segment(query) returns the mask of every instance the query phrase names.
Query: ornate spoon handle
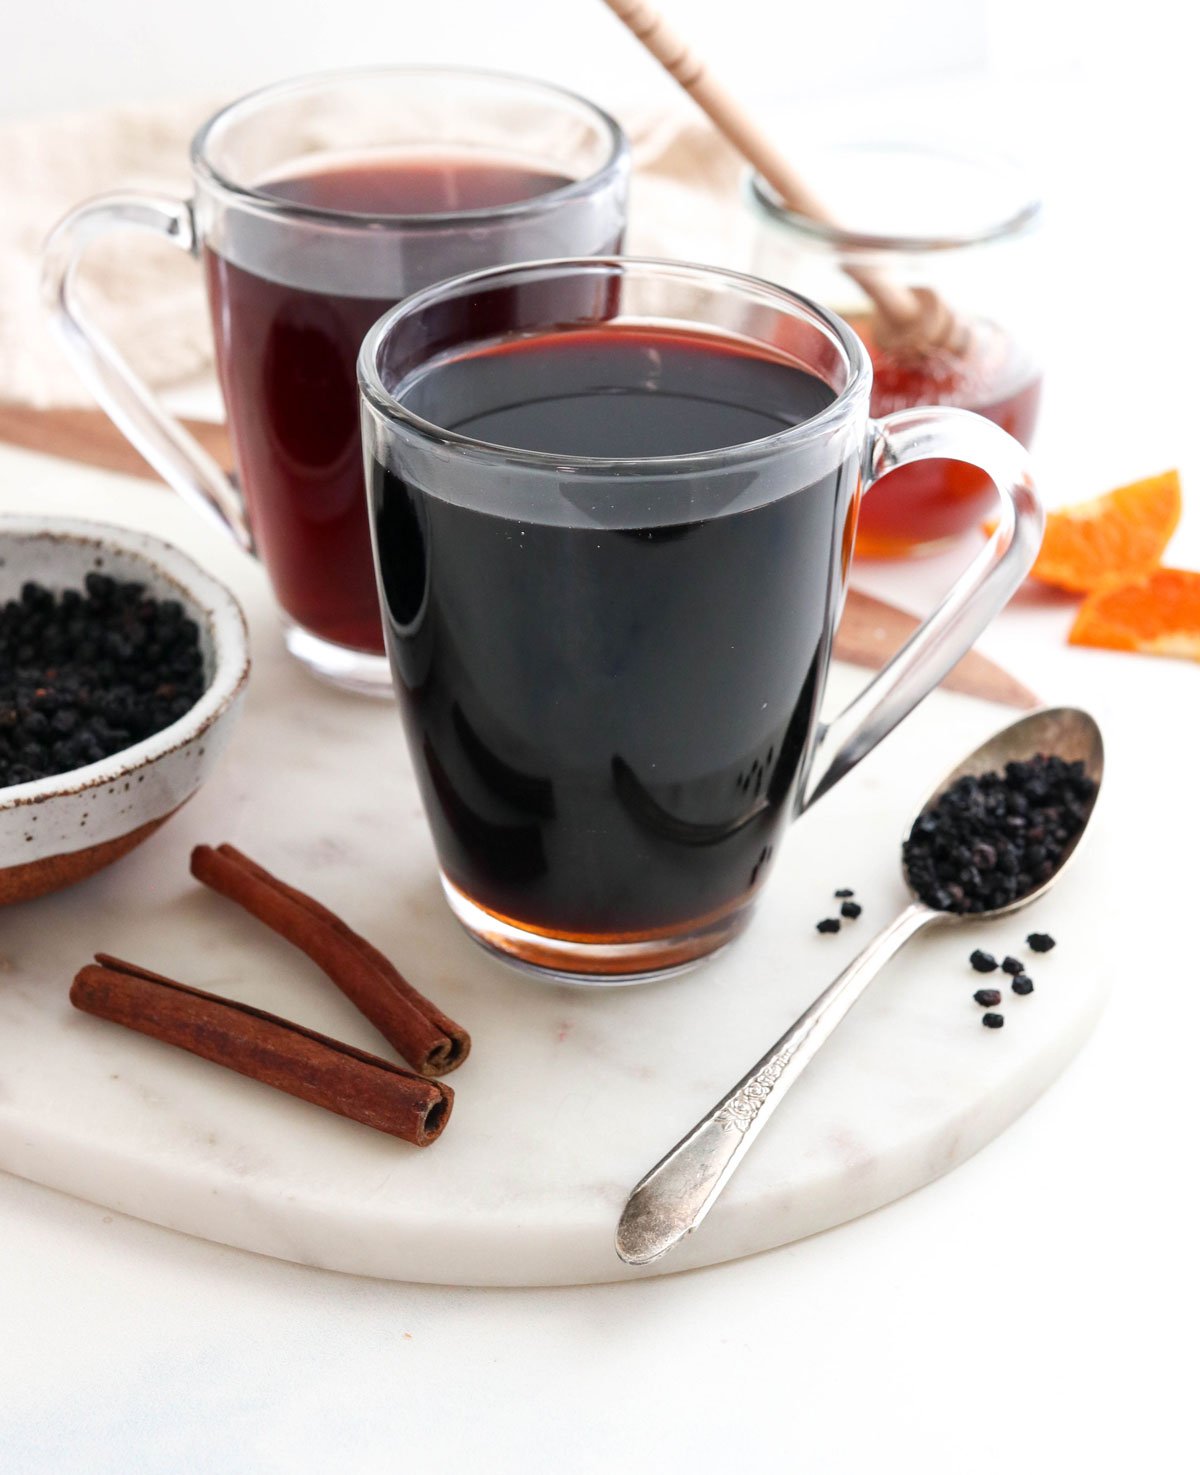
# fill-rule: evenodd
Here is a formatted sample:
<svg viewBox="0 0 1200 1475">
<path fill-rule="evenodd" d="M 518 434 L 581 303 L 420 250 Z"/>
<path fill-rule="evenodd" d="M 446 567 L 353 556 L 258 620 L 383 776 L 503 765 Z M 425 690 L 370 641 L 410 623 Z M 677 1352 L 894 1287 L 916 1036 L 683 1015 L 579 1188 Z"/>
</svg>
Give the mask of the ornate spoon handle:
<svg viewBox="0 0 1200 1475">
<path fill-rule="evenodd" d="M 942 915 L 916 902 L 905 908 L 821 994 L 741 1081 L 641 1180 L 628 1199 L 617 1227 L 616 1244 L 618 1256 L 629 1264 L 642 1265 L 659 1258 L 700 1224 L 777 1105 L 888 960 L 916 933 Z"/>
</svg>

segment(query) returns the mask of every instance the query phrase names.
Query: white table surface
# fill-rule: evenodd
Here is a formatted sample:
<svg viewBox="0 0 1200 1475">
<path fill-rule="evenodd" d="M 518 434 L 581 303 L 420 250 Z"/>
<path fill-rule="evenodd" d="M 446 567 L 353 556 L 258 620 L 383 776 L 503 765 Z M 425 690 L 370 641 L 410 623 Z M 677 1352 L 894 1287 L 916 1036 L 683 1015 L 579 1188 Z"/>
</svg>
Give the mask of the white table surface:
<svg viewBox="0 0 1200 1475">
<path fill-rule="evenodd" d="M 713 1471 L 765 1465 L 844 1475 L 1196 1469 L 1190 1369 L 1197 1309 L 1195 987 L 1199 973 L 1191 933 L 1200 791 L 1193 766 L 1200 691 L 1195 665 L 1068 649 L 1071 600 L 1023 594 L 983 644 L 1050 700 L 1084 703 L 1101 719 L 1109 746 L 1110 827 L 1126 848 L 1127 897 L 1097 916 L 1122 964 L 1115 995 L 1092 1041 L 1058 1085 L 1004 1136 L 949 1177 L 858 1223 L 736 1264 L 638 1284 L 545 1291 L 456 1290 L 375 1282 L 298 1268 L 159 1230 L 14 1179 L 0 1177 L 0 1454 L 4 1475 L 312 1471 Z M 1040 158 L 1060 207 L 1057 310 L 1039 460 L 1048 502 L 1071 501 L 1171 464 L 1182 465 L 1193 501 L 1170 561 L 1200 568 L 1200 466 L 1194 449 L 1196 294 L 1180 271 L 1194 251 L 1188 190 L 1172 187 L 1189 149 L 1181 105 L 1163 94 L 1050 79 L 1009 98 L 1015 125 Z M 915 609 L 927 606 L 954 560 L 868 571 L 858 582 Z M 914 99 L 915 114 L 958 105 L 967 90 Z M 1153 234 L 1135 222 L 1152 210 Z M 1120 301 L 1138 283 L 1148 296 Z"/>
</svg>

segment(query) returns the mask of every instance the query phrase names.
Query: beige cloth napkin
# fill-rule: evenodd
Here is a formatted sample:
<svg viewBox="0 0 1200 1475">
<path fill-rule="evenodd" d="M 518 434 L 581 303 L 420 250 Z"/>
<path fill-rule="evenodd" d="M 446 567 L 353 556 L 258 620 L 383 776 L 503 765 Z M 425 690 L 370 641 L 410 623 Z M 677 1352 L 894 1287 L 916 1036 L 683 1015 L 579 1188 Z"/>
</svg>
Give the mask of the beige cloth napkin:
<svg viewBox="0 0 1200 1475">
<path fill-rule="evenodd" d="M 0 223 L 0 401 L 47 408 L 91 403 L 49 329 L 39 289 L 41 245 L 54 223 L 79 201 L 110 190 L 149 190 L 182 198 L 189 194 L 188 148 L 193 133 L 220 103 L 211 100 L 42 118 L 0 125 L 0 198 L 8 203 Z M 115 340 L 140 375 L 159 391 L 197 380 L 211 365 L 211 339 L 196 262 L 146 233 L 124 230 L 94 243 L 80 272 L 80 290 L 96 323 Z M 657 114 L 623 119 L 634 148 L 635 173 L 627 251 L 729 264 L 737 254 L 736 190 L 740 167 L 734 151 L 697 114 Z"/>
</svg>

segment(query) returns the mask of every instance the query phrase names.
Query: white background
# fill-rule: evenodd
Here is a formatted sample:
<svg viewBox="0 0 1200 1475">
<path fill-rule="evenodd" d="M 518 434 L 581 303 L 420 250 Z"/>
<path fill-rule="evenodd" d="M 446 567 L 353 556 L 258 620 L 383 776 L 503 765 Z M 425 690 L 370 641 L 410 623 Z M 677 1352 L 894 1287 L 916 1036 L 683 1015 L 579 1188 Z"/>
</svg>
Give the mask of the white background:
<svg viewBox="0 0 1200 1475">
<path fill-rule="evenodd" d="M 1043 694 L 1101 712 L 1111 744 L 1114 830 L 1128 847 L 1129 894 L 1098 900 L 1096 926 L 1111 929 L 1119 988 L 1094 1040 L 1060 1083 L 1004 1137 L 949 1178 L 859 1223 L 741 1264 L 634 1286 L 539 1292 L 443 1290 L 349 1279 L 255 1258 L 134 1223 L 12 1179 L 0 1179 L 0 1470 L 15 1475 L 271 1475 L 274 1471 L 699 1472 L 770 1468 L 826 1475 L 1048 1475 L 1066 1471 L 1193 1472 L 1199 1464 L 1193 1418 L 1198 1277 L 1195 899 L 1195 734 L 1200 695 L 1194 666 L 1068 650 L 1069 600 L 1019 599 L 984 644 Z M 1174 463 L 1200 498 L 1196 450 L 1195 53 L 1171 7 L 1011 4 L 672 0 L 671 14 L 743 90 L 806 130 L 859 125 L 1013 151 L 1042 171 L 1054 212 L 1048 258 L 1048 393 L 1037 458 L 1048 502 L 1072 501 Z M 292 72 L 347 62 L 457 59 L 551 74 L 606 101 L 670 102 L 671 92 L 594 0 L 516 4 L 236 3 L 24 3 L 16 24 L 9 0 L 0 59 L 8 113 L 236 90 Z M 953 559 L 874 573 L 859 582 L 915 609 L 929 605 Z M 1200 515 L 1190 512 L 1171 556 L 1200 567 Z"/>
<path fill-rule="evenodd" d="M 292 74 L 346 65 L 454 62 L 547 75 L 607 102 L 668 96 L 668 85 L 598 0 L 260 0 L 155 0 L 5 0 L 0 116 L 198 95 L 230 95 Z M 886 83 L 985 73 L 1013 78 L 1050 71 L 1112 74 L 1111 108 L 1120 111 L 1138 98 L 1127 89 L 1140 68 L 1154 71 L 1158 94 L 1176 84 L 1190 94 L 1193 22 L 1177 0 L 1144 0 L 1119 7 L 1105 0 L 1085 6 L 1071 0 L 763 0 L 662 0 L 658 9 L 746 95 L 764 101 L 813 102 L 830 122 L 862 91 Z"/>
<path fill-rule="evenodd" d="M 345 65 L 447 61 L 544 74 L 608 101 L 661 87 L 655 68 L 598 0 L 311 0 L 210 0 L 188 7 L 176 0 L 48 0 L 24 6 L 14 35 L 6 36 L 4 109 L 11 112 L 89 107 L 129 99 L 148 100 L 213 91 L 235 93 L 290 74 Z M 829 95 L 844 82 L 845 65 L 830 60 L 853 55 L 856 78 L 867 82 L 899 68 L 923 76 L 983 63 L 988 52 L 988 8 L 977 0 L 924 0 L 918 10 L 884 0 L 863 0 L 857 4 L 753 0 L 753 7 L 724 0 L 669 0 L 665 8 L 702 54 L 718 57 L 731 80 L 764 96 Z M 755 28 L 771 32 L 765 46 Z M 736 9 L 739 25 L 731 28 L 728 18 Z"/>
</svg>

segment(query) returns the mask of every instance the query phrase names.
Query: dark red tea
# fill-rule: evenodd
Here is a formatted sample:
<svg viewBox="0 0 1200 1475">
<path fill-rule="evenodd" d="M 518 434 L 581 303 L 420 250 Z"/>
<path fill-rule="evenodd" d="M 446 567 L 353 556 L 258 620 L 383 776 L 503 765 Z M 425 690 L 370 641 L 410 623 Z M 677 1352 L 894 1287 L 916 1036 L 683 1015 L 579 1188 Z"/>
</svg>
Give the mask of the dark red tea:
<svg viewBox="0 0 1200 1475">
<path fill-rule="evenodd" d="M 633 941 L 721 918 L 743 905 L 764 878 L 811 737 L 841 572 L 843 537 L 857 482 L 856 459 L 816 477 L 796 458 L 722 478 L 702 467 L 667 486 L 633 466 L 602 489 L 552 470 L 503 491 L 489 480 L 456 486 L 452 464 L 440 467 L 437 486 L 418 486 L 375 464 L 370 489 L 390 653 L 410 745 L 445 873 L 472 902 L 525 930 L 585 941 Z M 831 388 L 801 369 L 729 338 L 618 324 L 505 342 L 429 368 L 394 391 L 406 406 L 433 423 L 493 443 L 565 457 L 677 457 L 756 441 L 809 419 L 833 401 Z"/>
<path fill-rule="evenodd" d="M 874 343 L 870 322 L 855 321 L 854 327 L 871 354 L 874 376 L 871 410 L 878 417 L 898 409 L 922 405 L 948 405 L 970 410 L 994 421 L 1027 447 L 1031 442 L 1038 412 L 1042 381 L 1028 357 L 999 328 L 984 322 L 975 323 L 967 353 L 911 359 L 893 357 Z M 931 460 L 903 467 L 887 475 L 862 501 L 855 552 L 863 556 L 892 557 L 939 545 L 981 526 L 993 509 L 996 495 L 990 480 L 977 468 L 957 461 Z"/>
<path fill-rule="evenodd" d="M 254 250 L 255 270 L 247 269 L 236 253 L 206 249 L 206 265 L 219 373 L 228 415 L 238 476 L 245 494 L 253 533 L 284 611 L 304 629 L 336 644 L 368 652 L 383 652 L 364 495 L 355 364 L 363 336 L 382 313 L 424 281 L 408 280 L 402 240 L 394 243 L 394 266 L 386 266 L 386 295 L 355 293 L 352 282 L 326 290 L 301 251 L 261 261 L 262 249 Z M 541 195 L 568 182 L 560 176 L 492 159 L 447 156 L 391 157 L 358 160 L 268 181 L 258 188 L 292 204 L 374 217 L 491 209 Z M 444 260 L 449 274 L 455 269 L 451 247 Z"/>
</svg>

